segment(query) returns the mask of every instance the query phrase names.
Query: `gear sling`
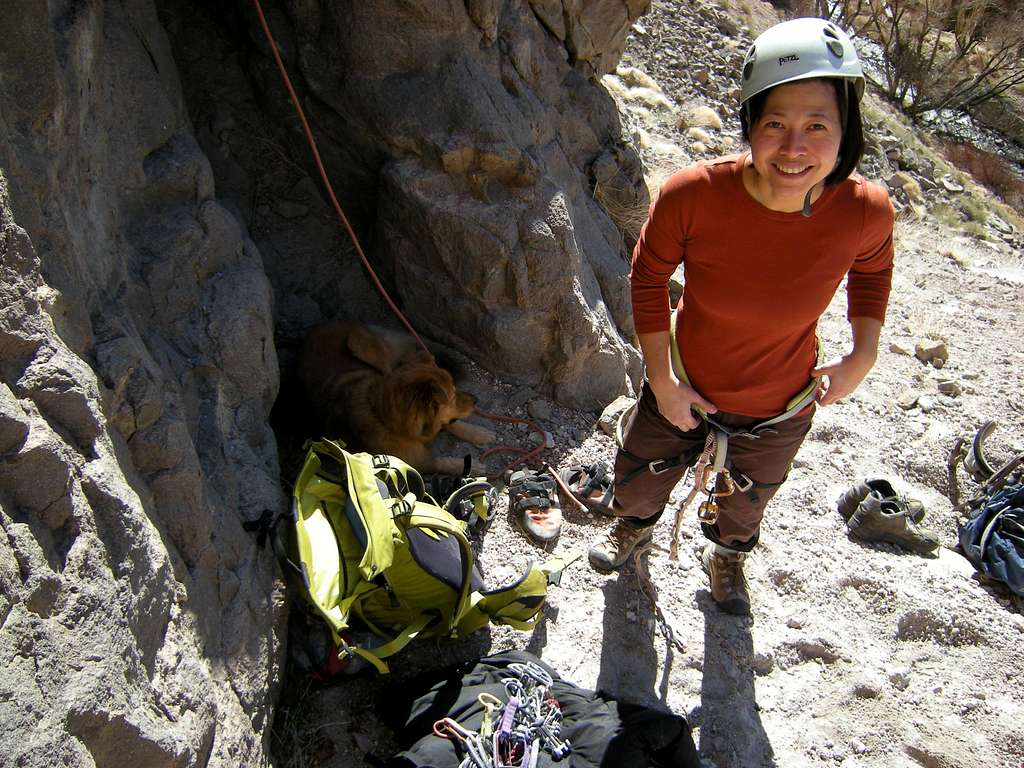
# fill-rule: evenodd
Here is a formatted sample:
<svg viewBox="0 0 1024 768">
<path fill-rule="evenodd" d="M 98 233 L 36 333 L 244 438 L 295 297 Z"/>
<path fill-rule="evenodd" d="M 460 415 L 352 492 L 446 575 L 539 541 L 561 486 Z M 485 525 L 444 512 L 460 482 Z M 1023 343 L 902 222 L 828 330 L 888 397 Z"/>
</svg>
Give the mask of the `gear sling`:
<svg viewBox="0 0 1024 768">
<path fill-rule="evenodd" d="M 701 488 L 708 496 L 698 509 L 698 520 L 707 525 L 714 525 L 718 515 L 717 498 L 730 495 L 736 491 L 751 493 L 755 487 L 775 487 L 777 483 L 759 483 L 728 464 L 728 442 L 730 438 L 756 439 L 762 435 L 774 432 L 773 426 L 794 417 L 814 402 L 819 382 L 812 378 L 807 386 L 791 399 L 782 413 L 745 428 L 733 428 L 722 424 L 699 408 L 694 408 L 705 423 L 708 431 L 707 439 L 702 449 L 698 448 L 673 457 L 650 459 L 633 455 L 624 448 L 623 430 L 625 421 L 636 406 L 636 403 L 621 415 L 617 425 L 616 438 L 618 449 L 630 458 L 643 464 L 620 481 L 621 486 L 643 473 L 661 474 L 680 466 L 692 466 L 696 461 L 698 468 L 694 492 Z M 682 381 L 689 385 L 690 381 L 685 371 L 676 336 L 678 313 L 672 312 L 670 327 L 670 347 L 673 372 Z M 717 479 L 721 474 L 724 491 L 716 491 Z M 819 340 L 818 355 L 820 360 L 821 349 Z"/>
</svg>

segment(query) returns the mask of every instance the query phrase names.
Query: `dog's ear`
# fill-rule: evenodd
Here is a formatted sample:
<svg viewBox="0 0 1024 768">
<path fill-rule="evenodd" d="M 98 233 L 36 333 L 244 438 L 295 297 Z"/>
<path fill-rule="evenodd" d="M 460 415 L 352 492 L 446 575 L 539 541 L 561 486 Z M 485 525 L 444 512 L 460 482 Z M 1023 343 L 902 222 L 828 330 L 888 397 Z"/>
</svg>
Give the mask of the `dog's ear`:
<svg viewBox="0 0 1024 768">
<path fill-rule="evenodd" d="M 347 344 L 349 350 L 356 358 L 383 373 L 390 373 L 394 366 L 396 357 L 394 351 L 383 336 L 375 333 L 365 326 L 359 325 L 354 327 L 348 337 Z"/>
</svg>

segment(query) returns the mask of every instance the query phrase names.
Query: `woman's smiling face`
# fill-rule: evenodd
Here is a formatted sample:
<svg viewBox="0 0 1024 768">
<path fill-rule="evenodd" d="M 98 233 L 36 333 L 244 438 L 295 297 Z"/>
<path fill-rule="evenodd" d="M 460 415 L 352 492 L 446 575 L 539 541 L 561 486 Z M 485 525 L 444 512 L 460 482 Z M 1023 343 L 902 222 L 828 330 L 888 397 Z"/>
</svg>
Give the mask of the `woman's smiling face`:
<svg viewBox="0 0 1024 768">
<path fill-rule="evenodd" d="M 805 196 L 817 184 L 823 181 L 835 168 L 842 137 L 841 120 L 836 91 L 831 83 L 821 80 L 806 80 L 777 86 L 769 92 L 762 113 L 750 127 L 749 133 L 753 174 L 748 172 L 748 190 L 765 206 L 778 211 L 796 211 L 802 209 Z"/>
</svg>

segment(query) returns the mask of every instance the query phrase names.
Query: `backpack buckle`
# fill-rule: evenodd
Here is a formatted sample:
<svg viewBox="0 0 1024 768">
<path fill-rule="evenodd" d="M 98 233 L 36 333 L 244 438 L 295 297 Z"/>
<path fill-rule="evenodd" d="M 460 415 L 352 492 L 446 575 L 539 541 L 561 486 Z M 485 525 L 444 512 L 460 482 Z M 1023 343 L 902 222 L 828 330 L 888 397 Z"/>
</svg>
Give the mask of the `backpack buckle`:
<svg viewBox="0 0 1024 768">
<path fill-rule="evenodd" d="M 374 469 L 386 469 L 390 467 L 390 461 L 389 456 L 382 454 L 373 454 L 371 458 Z"/>
<path fill-rule="evenodd" d="M 412 514 L 414 510 L 413 504 L 405 497 L 398 497 L 393 500 L 392 509 L 392 517 L 398 517 Z"/>
</svg>

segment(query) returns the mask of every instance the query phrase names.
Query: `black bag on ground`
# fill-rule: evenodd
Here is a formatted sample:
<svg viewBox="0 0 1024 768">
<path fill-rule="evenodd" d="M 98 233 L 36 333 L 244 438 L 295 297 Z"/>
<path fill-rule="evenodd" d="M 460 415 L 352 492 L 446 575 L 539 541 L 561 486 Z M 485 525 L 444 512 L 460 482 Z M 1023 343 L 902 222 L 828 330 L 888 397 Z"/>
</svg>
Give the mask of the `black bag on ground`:
<svg viewBox="0 0 1024 768">
<path fill-rule="evenodd" d="M 477 696 L 486 692 L 505 702 L 509 699 L 501 679 L 509 676 L 509 664 L 534 662 L 548 672 L 553 680 L 551 687 L 562 713 L 561 737 L 571 742 L 571 752 L 558 762 L 546 750 L 539 753 L 537 767 L 562 766 L 569 768 L 643 768 L 647 767 L 698 768 L 700 764 L 687 720 L 678 715 L 616 700 L 605 695 L 582 689 L 561 679 L 551 667 L 526 651 L 509 651 L 450 668 L 385 695 L 382 714 L 399 731 L 400 741 L 411 745 L 385 762 L 386 768 L 457 768 L 465 755 L 455 743 L 432 734 L 433 723 L 448 716 L 470 731 L 479 731 L 485 709 Z"/>
<path fill-rule="evenodd" d="M 959 542 L 965 555 L 980 572 L 991 579 L 1002 582 L 1015 594 L 1024 596 L 1024 469 L 1024 453 L 1009 462 L 988 479 L 979 494 L 965 502 L 971 518 L 959 528 Z"/>
</svg>

